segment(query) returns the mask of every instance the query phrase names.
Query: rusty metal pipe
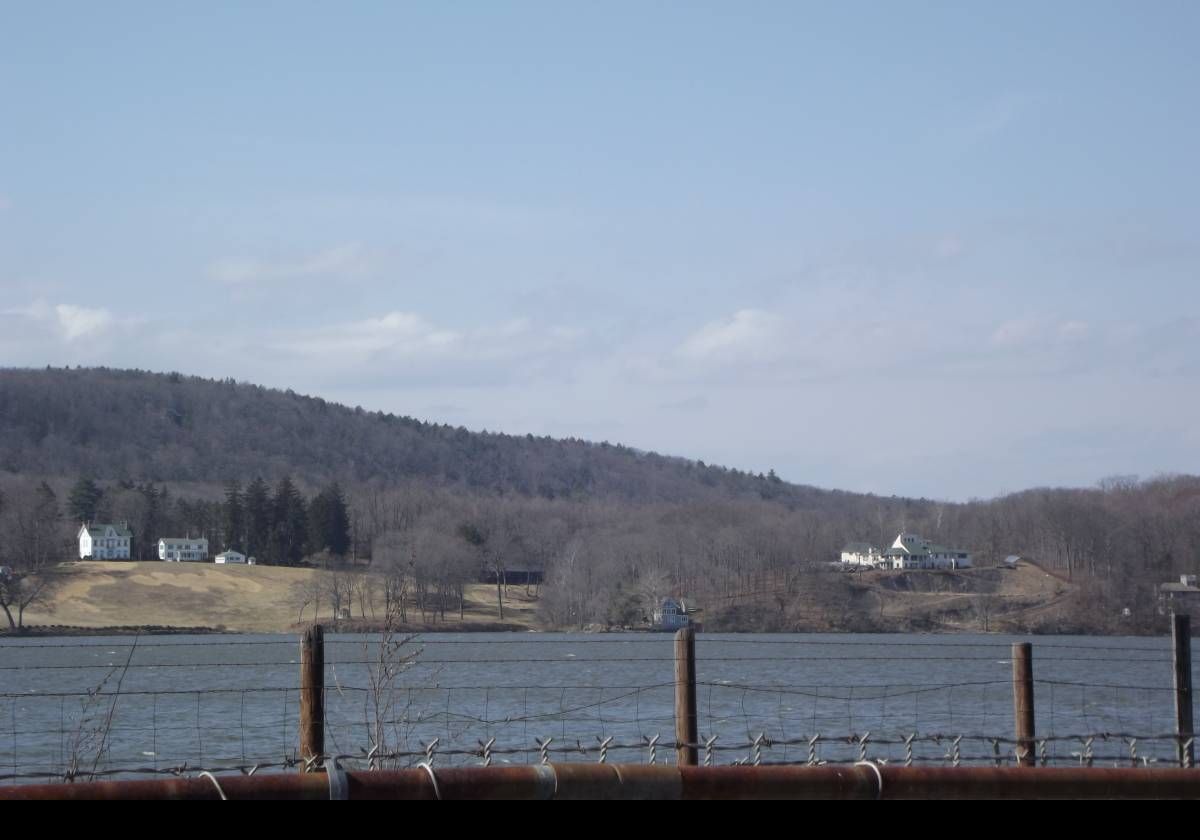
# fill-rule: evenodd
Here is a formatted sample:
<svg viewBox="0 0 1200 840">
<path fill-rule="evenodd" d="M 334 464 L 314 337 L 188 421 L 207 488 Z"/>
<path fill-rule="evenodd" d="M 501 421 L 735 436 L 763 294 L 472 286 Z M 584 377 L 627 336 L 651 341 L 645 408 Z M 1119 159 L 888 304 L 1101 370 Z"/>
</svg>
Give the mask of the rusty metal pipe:
<svg viewBox="0 0 1200 840">
<path fill-rule="evenodd" d="M 444 768 L 391 771 L 350 771 L 345 774 L 348 798 L 406 800 L 437 799 L 499 799 L 522 800 L 557 799 L 919 799 L 1200 798 L 1200 771 L 1183 769 L 1031 768 L 923 768 L 879 766 L 683 767 L 656 765 L 562 764 L 545 766 Z M 320 772 L 309 774 L 280 774 L 218 777 L 216 785 L 209 778 L 167 779 L 0 786 L 0 799 L 217 799 L 217 784 L 229 799 L 327 799 L 330 793 L 329 779 Z"/>
<path fill-rule="evenodd" d="M 900 768 L 884 767 L 880 770 L 883 784 L 882 799 L 1105 799 L 1200 799 L 1200 771 L 1175 768 L 1162 769 L 1106 768 L 1036 768 L 1018 767 L 1004 768 Z"/>
<path fill-rule="evenodd" d="M 877 799 L 878 778 L 869 767 L 846 765 L 826 765 L 817 767 L 799 766 L 736 766 L 680 768 L 683 786 L 683 798 L 689 800 L 756 799 L 810 800 Z"/>
<path fill-rule="evenodd" d="M 90 782 L 0 786 L 0 800 L 216 800 L 221 799 L 217 787 L 209 778 L 160 778 L 148 780 L 110 780 Z M 323 772 L 303 775 L 283 774 L 266 774 L 250 776 L 218 776 L 218 784 L 230 800 L 261 799 L 317 800 L 329 798 L 329 785 Z"/>
</svg>

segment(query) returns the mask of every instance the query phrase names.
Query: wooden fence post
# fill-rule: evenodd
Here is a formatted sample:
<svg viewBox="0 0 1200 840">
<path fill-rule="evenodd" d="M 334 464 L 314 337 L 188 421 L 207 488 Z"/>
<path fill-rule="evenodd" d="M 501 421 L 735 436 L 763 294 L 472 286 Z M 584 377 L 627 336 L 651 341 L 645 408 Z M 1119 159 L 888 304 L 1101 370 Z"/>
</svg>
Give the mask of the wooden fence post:
<svg viewBox="0 0 1200 840">
<path fill-rule="evenodd" d="M 300 719 L 299 728 L 300 744 L 301 772 L 314 771 L 319 768 L 308 766 L 313 758 L 324 755 L 324 660 L 323 629 L 322 625 L 313 625 L 304 631 L 301 641 L 300 662 Z"/>
<path fill-rule="evenodd" d="M 675 666 L 675 716 L 677 751 L 677 766 L 698 766 L 698 726 L 696 696 L 695 657 L 695 630 L 688 627 L 677 631 L 674 640 Z"/>
<path fill-rule="evenodd" d="M 1178 757 L 1181 767 L 1190 768 L 1194 766 L 1194 747 L 1192 741 L 1194 736 L 1192 684 L 1190 616 L 1176 613 L 1173 617 L 1174 672 L 1175 707 L 1179 740 L 1178 747 Z"/>
<path fill-rule="evenodd" d="M 1017 761 L 1019 766 L 1036 767 L 1034 696 L 1032 645 L 1028 643 L 1014 643 L 1012 647 L 1014 719 L 1017 745 Z"/>
</svg>

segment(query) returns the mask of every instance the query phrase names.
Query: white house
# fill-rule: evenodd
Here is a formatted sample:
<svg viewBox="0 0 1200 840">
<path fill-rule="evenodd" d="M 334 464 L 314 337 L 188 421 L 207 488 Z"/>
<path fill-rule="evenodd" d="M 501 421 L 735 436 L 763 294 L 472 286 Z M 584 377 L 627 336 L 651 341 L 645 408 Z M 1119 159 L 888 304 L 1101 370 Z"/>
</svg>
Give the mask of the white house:
<svg viewBox="0 0 1200 840">
<path fill-rule="evenodd" d="M 232 550 L 227 550 L 218 554 L 214 559 L 215 564 L 247 564 L 247 558 L 245 554 Z"/>
<path fill-rule="evenodd" d="M 665 598 L 654 612 L 652 618 L 652 623 L 655 628 L 667 630 L 675 630 L 689 626 L 690 620 L 687 611 L 686 605 L 682 599 Z"/>
<path fill-rule="evenodd" d="M 842 550 L 840 559 L 843 565 L 871 568 L 876 568 L 882 564 L 882 553 L 880 549 L 868 543 L 862 542 L 848 543 Z"/>
<path fill-rule="evenodd" d="M 84 523 L 78 533 L 79 555 L 81 559 L 109 560 L 130 560 L 132 533 L 127 524 L 90 524 Z"/>
<path fill-rule="evenodd" d="M 889 549 L 883 553 L 882 563 L 884 567 L 898 570 L 917 569 L 957 569 L 970 568 L 972 564 L 970 553 L 964 550 L 951 548 L 932 543 L 915 534 L 906 532 L 900 534 Z"/>
<path fill-rule="evenodd" d="M 170 562 L 197 562 L 207 560 L 208 556 L 208 540 L 203 538 L 160 538 L 158 545 L 158 555 L 160 560 Z"/>
</svg>

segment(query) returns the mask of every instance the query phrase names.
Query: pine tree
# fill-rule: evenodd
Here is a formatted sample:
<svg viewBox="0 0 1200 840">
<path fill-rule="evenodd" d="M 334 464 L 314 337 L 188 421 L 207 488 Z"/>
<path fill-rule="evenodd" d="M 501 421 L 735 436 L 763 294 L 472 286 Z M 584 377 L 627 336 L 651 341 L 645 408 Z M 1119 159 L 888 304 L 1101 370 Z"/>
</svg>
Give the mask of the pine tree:
<svg viewBox="0 0 1200 840">
<path fill-rule="evenodd" d="M 277 485 L 275 495 L 272 501 L 272 561 L 282 565 L 298 565 L 303 558 L 308 535 L 306 503 L 286 475 Z"/>
<path fill-rule="evenodd" d="M 85 476 L 79 479 L 70 492 L 68 499 L 68 511 L 71 517 L 80 522 L 90 522 L 95 518 L 96 510 L 104 491 L 91 479 Z"/>
<path fill-rule="evenodd" d="M 161 530 L 163 500 L 163 496 L 153 483 L 147 483 L 137 488 L 145 500 L 141 521 L 134 524 L 136 531 L 130 557 L 146 560 L 157 559 L 157 540 Z"/>
<path fill-rule="evenodd" d="M 327 539 L 326 544 L 332 553 L 340 557 L 345 557 L 350 547 L 350 521 L 347 503 L 339 484 L 335 481 L 328 489 L 328 501 L 329 505 Z"/>
<path fill-rule="evenodd" d="M 350 548 L 350 529 L 349 516 L 345 499 L 339 485 L 335 482 L 320 492 L 309 505 L 308 516 L 309 548 L 314 553 L 327 550 L 335 556 L 344 556 Z"/>
<path fill-rule="evenodd" d="M 239 482 L 230 480 L 226 485 L 225 502 L 222 507 L 223 519 L 223 541 L 225 549 L 230 549 L 244 553 L 245 539 L 245 514 L 243 497 Z"/>
<path fill-rule="evenodd" d="M 329 506 L 326 493 L 323 489 L 310 502 L 307 512 L 307 538 L 308 552 L 316 555 L 327 548 L 327 532 L 329 516 Z"/>
<path fill-rule="evenodd" d="M 246 488 L 243 498 L 246 540 L 246 552 L 262 554 L 270 550 L 272 509 L 268 486 L 260 477 L 256 477 Z"/>
</svg>

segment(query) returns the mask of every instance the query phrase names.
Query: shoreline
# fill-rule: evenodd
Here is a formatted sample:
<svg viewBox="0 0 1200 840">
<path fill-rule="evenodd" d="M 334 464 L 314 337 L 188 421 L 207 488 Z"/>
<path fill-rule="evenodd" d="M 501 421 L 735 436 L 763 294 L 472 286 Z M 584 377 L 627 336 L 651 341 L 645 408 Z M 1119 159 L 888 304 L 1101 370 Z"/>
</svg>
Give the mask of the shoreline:
<svg viewBox="0 0 1200 840">
<path fill-rule="evenodd" d="M 302 623 L 283 629 L 267 631 L 247 631 L 198 626 L 146 625 L 122 625 L 102 627 L 91 627 L 60 625 L 36 625 L 17 630 L 8 628 L 0 629 L 0 639 L 48 638 L 59 637 L 214 635 L 298 635 L 313 623 Z M 1170 638 L 1170 631 L 1117 633 L 1105 632 L 1080 632 L 1077 627 L 1059 632 L 1018 632 L 951 629 L 940 631 L 875 630 L 867 631 L 823 630 L 779 631 L 738 630 L 698 631 L 704 635 L 800 635 L 949 637 L 956 636 L 1025 636 L 1039 638 L 1065 636 L 1103 638 Z M 497 633 L 546 634 L 556 633 L 588 635 L 671 635 L 670 631 L 647 629 L 581 629 L 535 628 L 504 622 L 448 622 L 444 624 L 409 623 L 391 627 L 392 634 L 413 635 L 436 633 L 472 634 Z M 383 633 L 385 628 L 377 624 L 330 620 L 317 622 L 329 633 L 369 635 Z"/>
</svg>

